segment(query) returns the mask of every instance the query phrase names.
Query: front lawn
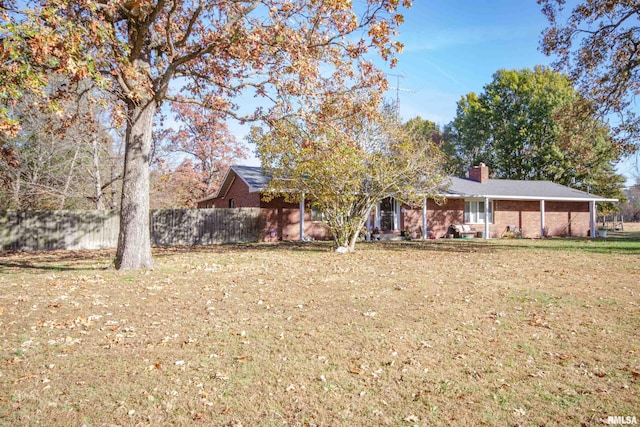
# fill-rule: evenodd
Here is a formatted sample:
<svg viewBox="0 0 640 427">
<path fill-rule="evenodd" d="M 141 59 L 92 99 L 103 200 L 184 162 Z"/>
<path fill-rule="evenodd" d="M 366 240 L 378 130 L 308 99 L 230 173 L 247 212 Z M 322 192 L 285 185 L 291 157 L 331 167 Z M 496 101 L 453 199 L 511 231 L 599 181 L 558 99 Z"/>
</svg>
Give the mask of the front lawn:
<svg viewBox="0 0 640 427">
<path fill-rule="evenodd" d="M 5 254 L 0 259 L 0 330 L 2 358 L 0 372 L 0 425 L 227 425 L 231 426 L 312 425 L 334 426 L 369 425 L 599 425 L 610 416 L 640 416 L 640 239 L 613 239 L 452 241 L 359 244 L 356 254 L 338 255 L 325 243 L 155 249 L 156 270 L 123 274 L 110 268 L 112 252 L 62 252 L 34 254 Z"/>
</svg>

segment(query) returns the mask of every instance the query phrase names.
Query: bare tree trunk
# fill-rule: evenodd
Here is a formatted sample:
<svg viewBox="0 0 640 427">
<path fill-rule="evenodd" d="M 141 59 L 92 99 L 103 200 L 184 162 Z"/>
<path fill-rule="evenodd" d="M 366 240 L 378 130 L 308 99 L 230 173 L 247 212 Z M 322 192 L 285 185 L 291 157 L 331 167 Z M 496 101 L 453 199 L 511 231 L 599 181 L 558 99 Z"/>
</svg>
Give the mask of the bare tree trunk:
<svg viewBox="0 0 640 427">
<path fill-rule="evenodd" d="M 60 209 L 64 209 L 64 207 L 73 176 L 75 165 L 80 149 L 80 144 L 76 142 L 76 149 L 74 153 L 74 156 L 71 162 L 70 168 L 66 178 L 64 187 L 62 191 L 60 203 Z"/>
<path fill-rule="evenodd" d="M 14 181 L 14 194 L 13 192 L 14 208 L 17 209 L 22 209 L 20 196 L 21 194 L 21 175 L 19 171 L 16 173 L 16 177 Z"/>
<path fill-rule="evenodd" d="M 116 177 L 119 179 L 123 178 L 120 176 L 121 172 L 116 170 L 116 160 L 112 157 L 110 161 L 110 186 L 109 209 L 113 210 L 117 209 L 117 200 Z M 122 150 L 120 146 L 117 155 L 117 160 L 121 159 Z"/>
<path fill-rule="evenodd" d="M 94 181 L 96 210 L 105 210 L 104 200 L 104 196 L 102 188 L 101 176 L 100 172 L 99 151 L 99 146 L 97 137 L 92 138 L 93 164 L 94 172 L 92 173 Z"/>
<path fill-rule="evenodd" d="M 149 217 L 149 159 L 151 147 L 151 137 L 153 118 L 157 105 L 155 99 L 147 99 L 137 104 L 128 102 L 128 120 L 125 141 L 125 151 L 123 183 L 120 216 L 120 229 L 115 264 L 116 268 L 121 270 L 134 269 L 153 269 L 153 262 L 151 252 Z"/>
</svg>

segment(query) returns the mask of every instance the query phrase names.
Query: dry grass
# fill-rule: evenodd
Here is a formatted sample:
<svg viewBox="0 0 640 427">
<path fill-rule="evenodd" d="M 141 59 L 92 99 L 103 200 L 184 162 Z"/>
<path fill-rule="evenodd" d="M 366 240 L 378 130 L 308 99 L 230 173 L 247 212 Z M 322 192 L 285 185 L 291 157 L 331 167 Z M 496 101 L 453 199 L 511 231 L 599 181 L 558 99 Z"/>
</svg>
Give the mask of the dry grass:
<svg viewBox="0 0 640 427">
<path fill-rule="evenodd" d="M 6 425 L 324 425 L 598 425 L 609 416 L 640 416 L 640 240 L 444 241 L 402 244 L 362 244 L 354 255 L 335 255 L 325 244 L 233 246 L 155 250 L 157 269 L 144 273 L 121 273 L 110 269 L 110 252 L 7 254 L 0 259 L 0 364 L 0 423 Z"/>
</svg>

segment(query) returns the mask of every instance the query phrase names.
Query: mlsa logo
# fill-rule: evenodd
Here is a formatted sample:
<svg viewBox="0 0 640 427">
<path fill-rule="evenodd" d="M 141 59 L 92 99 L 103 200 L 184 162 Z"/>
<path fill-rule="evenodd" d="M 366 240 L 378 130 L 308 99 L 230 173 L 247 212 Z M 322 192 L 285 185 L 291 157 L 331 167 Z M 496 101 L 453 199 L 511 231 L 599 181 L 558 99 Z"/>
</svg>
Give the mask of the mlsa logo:
<svg viewBox="0 0 640 427">
<path fill-rule="evenodd" d="M 636 416 L 608 416 L 607 421 L 608 424 L 613 425 L 633 425 L 637 424 L 637 421 Z"/>
</svg>

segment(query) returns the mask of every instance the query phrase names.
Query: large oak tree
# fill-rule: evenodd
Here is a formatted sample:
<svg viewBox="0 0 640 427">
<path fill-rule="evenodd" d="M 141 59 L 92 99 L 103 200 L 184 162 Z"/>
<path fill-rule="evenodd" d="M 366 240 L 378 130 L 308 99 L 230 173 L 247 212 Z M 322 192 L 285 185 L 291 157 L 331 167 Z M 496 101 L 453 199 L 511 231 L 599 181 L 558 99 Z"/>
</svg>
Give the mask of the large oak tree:
<svg viewBox="0 0 640 427">
<path fill-rule="evenodd" d="M 636 98 L 640 91 L 640 3 L 636 1 L 622 0 L 595 0 L 572 2 L 568 6 L 566 0 L 537 0 L 550 24 L 543 34 L 541 45 L 544 54 L 557 56 L 556 68 L 568 72 L 570 77 L 578 86 L 583 95 L 594 102 L 603 118 L 609 118 L 613 127 L 615 140 L 619 146 L 628 152 L 635 152 L 640 146 L 640 118 L 637 113 Z"/>
<path fill-rule="evenodd" d="M 118 269 L 152 268 L 149 234 L 149 163 L 153 119 L 163 102 L 193 103 L 215 112 L 245 120 L 257 120 L 278 114 L 293 115 L 306 101 L 343 88 L 354 76 L 362 86 L 385 86 L 384 76 L 364 58 L 374 54 L 392 62 L 401 45 L 393 40 L 395 29 L 403 20 L 397 9 L 410 6 L 412 0 L 361 0 L 354 6 L 350 0 L 204 0 L 200 1 L 164 0 L 36 0 L 30 10 L 12 10 L 11 1 L 2 3 L 2 66 L 0 79 L 9 89 L 0 95 L 6 97 L 18 96 L 25 85 L 34 88 L 47 78 L 46 72 L 65 73 L 77 78 L 93 78 L 115 104 L 114 116 L 125 128 L 125 154 L 119 238 L 115 263 Z M 269 105 L 241 115 L 235 101 L 239 95 L 254 96 L 271 101 L 272 109 Z M 1 119 L 0 130 L 11 131 L 15 123 Z M 17 73 L 24 75 L 22 81 L 13 77 Z"/>
</svg>

